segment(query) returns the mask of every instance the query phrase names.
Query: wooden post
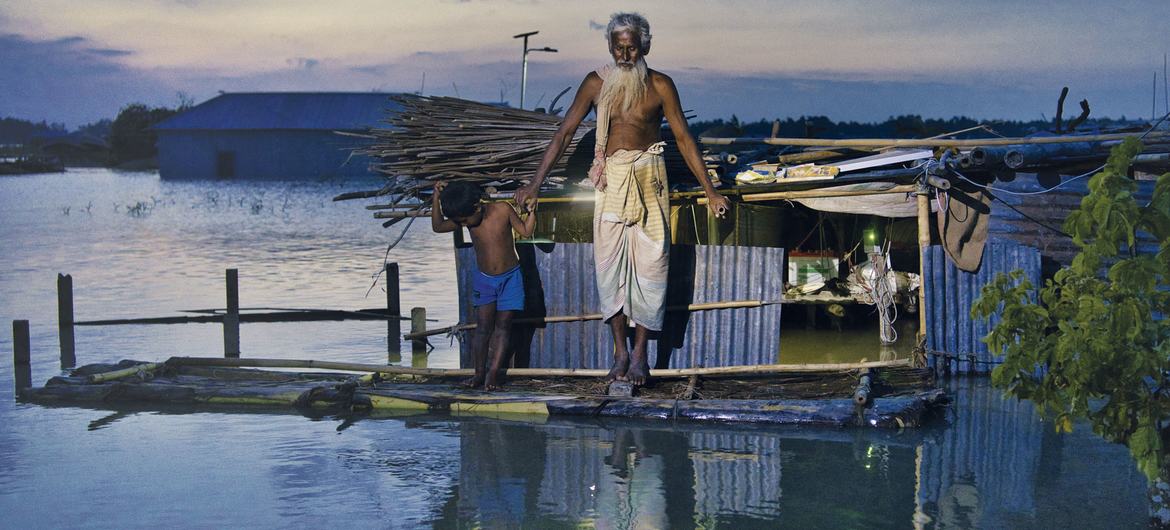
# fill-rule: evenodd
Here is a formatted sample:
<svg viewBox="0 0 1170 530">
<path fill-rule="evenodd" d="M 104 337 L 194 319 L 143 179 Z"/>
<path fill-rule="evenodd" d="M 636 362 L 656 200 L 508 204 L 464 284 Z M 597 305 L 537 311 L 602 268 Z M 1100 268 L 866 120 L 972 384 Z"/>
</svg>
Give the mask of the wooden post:
<svg viewBox="0 0 1170 530">
<path fill-rule="evenodd" d="M 239 311 L 238 282 L 238 269 L 226 269 L 226 289 L 227 293 L 226 310 L 223 319 L 224 341 L 224 358 L 238 358 L 240 354 Z"/>
<path fill-rule="evenodd" d="M 14 372 L 15 392 L 18 398 L 24 390 L 32 386 L 31 380 L 30 345 L 29 320 L 13 320 L 13 354 Z"/>
<path fill-rule="evenodd" d="M 76 366 L 74 327 L 74 310 L 72 280 L 71 275 L 59 273 L 57 279 L 58 301 L 58 318 L 60 353 L 60 365 L 62 369 Z"/>
<path fill-rule="evenodd" d="M 452 233 L 453 237 L 453 244 L 454 248 L 459 248 L 465 245 L 464 233 L 463 226 L 458 226 L 454 232 Z"/>
<path fill-rule="evenodd" d="M 918 342 L 921 343 L 927 334 L 927 324 L 926 320 L 927 310 L 925 291 L 925 285 L 928 280 L 924 268 L 925 254 L 930 245 L 930 200 L 925 183 L 920 183 L 917 194 L 917 207 L 918 237 L 920 264 L 919 270 L 920 278 L 918 312 L 919 319 Z"/>
<path fill-rule="evenodd" d="M 425 333 L 426 329 L 426 309 L 422 307 L 416 307 L 411 309 L 411 333 Z M 426 338 L 412 339 L 412 353 L 413 355 L 412 364 L 417 365 L 420 359 L 425 366 L 426 360 Z"/>
<path fill-rule="evenodd" d="M 397 263 L 386 263 L 385 268 L 385 282 L 387 309 L 387 330 L 388 352 L 388 363 L 401 362 L 401 309 L 400 296 L 399 267 Z"/>
</svg>

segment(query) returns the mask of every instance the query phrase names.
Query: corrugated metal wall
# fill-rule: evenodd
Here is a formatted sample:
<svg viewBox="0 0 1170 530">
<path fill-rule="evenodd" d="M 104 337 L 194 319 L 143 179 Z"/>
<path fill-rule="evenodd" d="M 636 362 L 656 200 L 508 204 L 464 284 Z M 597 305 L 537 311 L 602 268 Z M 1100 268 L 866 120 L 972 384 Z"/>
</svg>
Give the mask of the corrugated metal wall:
<svg viewBox="0 0 1170 530">
<path fill-rule="evenodd" d="M 931 246 L 924 253 L 924 284 L 927 309 L 927 350 L 933 354 L 927 357 L 931 365 L 953 373 L 988 373 L 998 361 L 998 356 L 993 356 L 981 340 L 991 328 L 995 318 L 991 322 L 971 317 L 970 311 L 983 286 L 989 284 L 998 274 L 1022 269 L 1033 285 L 1041 285 L 1040 251 L 1007 239 L 992 238 L 987 242 L 979 270 L 974 273 L 965 272 L 957 268 L 949 259 L 940 245 Z"/>
<path fill-rule="evenodd" d="M 999 201 L 992 201 L 992 216 L 988 231 L 993 235 L 1039 249 L 1041 254 L 1067 266 L 1078 251 L 1071 239 L 1042 226 L 1039 221 L 1052 228 L 1061 229 L 1067 215 L 1080 206 L 1082 198 L 1088 194 L 1089 177 L 1069 181 L 1065 177 L 1065 184 L 1051 176 L 1020 173 L 1013 180 L 996 182 L 993 186 L 1003 191 L 994 192 L 996 196 L 1011 205 L 1010 207 Z M 1147 204 L 1151 198 L 1155 181 L 1137 181 L 1137 190 L 1135 198 L 1139 204 Z M 1157 253 L 1157 241 L 1147 234 L 1139 234 L 1139 251 Z M 1060 183 L 1060 187 L 1042 194 L 1036 193 L 1052 188 Z M 1024 192 L 1031 195 L 1018 195 Z"/>
<path fill-rule="evenodd" d="M 655 367 L 725 366 L 775 363 L 779 358 L 781 304 L 766 307 L 668 313 L 663 332 L 650 343 L 650 363 Z M 778 248 L 676 245 L 671 248 L 668 307 L 699 303 L 741 300 L 780 301 L 783 293 L 784 250 Z M 598 310 L 592 245 L 584 243 L 518 244 L 525 281 L 527 304 L 525 317 L 589 314 Z M 574 368 L 609 368 L 614 346 L 607 326 L 598 321 L 547 324 L 543 327 L 514 326 L 515 366 Z M 456 250 L 461 322 L 475 322 L 470 300 L 471 275 L 474 270 L 474 252 L 469 246 Z M 470 349 L 467 339 L 461 342 L 461 366 L 470 367 Z"/>
</svg>

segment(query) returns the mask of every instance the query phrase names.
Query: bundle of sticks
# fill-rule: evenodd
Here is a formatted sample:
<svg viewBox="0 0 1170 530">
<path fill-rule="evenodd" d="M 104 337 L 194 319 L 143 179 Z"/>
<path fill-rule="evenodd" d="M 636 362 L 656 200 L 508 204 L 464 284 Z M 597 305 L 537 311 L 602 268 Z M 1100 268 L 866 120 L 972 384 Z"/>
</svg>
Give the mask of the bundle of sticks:
<svg viewBox="0 0 1170 530">
<path fill-rule="evenodd" d="M 397 196 L 398 200 L 418 197 L 419 191 L 429 189 L 435 180 L 468 180 L 500 190 L 514 189 L 530 180 L 536 172 L 543 154 L 563 118 L 554 114 L 516 109 L 450 97 L 399 95 L 390 98 L 401 108 L 384 121 L 388 127 L 372 129 L 367 136 L 373 142 L 354 153 L 375 158 L 374 169 L 389 180 L 380 190 L 344 193 L 333 200 L 341 200 L 388 195 Z M 595 122 L 586 121 L 575 132 L 563 158 L 553 167 L 543 184 L 546 189 L 564 188 L 568 184 L 584 181 L 594 154 Z M 665 151 L 668 170 L 673 176 L 689 174 L 678 150 L 672 146 Z M 664 130 L 664 139 L 672 139 Z"/>
<path fill-rule="evenodd" d="M 560 124 L 560 116 L 538 112 L 521 110 L 449 97 L 406 95 L 398 95 L 391 98 L 401 108 L 384 121 L 388 127 L 372 129 L 368 136 L 373 140 L 368 146 L 354 152 L 375 158 L 373 169 L 387 177 L 388 185 L 372 195 L 394 195 L 417 196 L 418 191 L 430 187 L 435 180 L 467 180 L 512 189 L 533 177 L 542 155 Z M 567 173 L 574 172 L 581 178 L 585 178 L 588 162 L 592 157 L 594 123 L 588 122 L 579 127 L 567 148 L 568 164 L 557 164 L 545 182 L 551 187 L 563 187 Z M 337 199 L 372 196 L 370 192 L 357 192 Z"/>
</svg>

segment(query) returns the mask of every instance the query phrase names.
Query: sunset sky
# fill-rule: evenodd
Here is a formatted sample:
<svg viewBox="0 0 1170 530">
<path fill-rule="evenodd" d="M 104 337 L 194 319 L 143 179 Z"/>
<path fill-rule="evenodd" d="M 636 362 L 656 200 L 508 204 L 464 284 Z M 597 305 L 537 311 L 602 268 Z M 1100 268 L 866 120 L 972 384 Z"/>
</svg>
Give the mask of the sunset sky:
<svg viewBox="0 0 1170 530">
<path fill-rule="evenodd" d="M 539 29 L 530 46 L 558 48 L 559 52 L 530 54 L 528 104 L 546 103 L 563 88 L 576 87 L 585 72 L 607 61 L 603 28 L 611 13 L 630 9 L 648 16 L 654 40 L 648 65 L 675 77 L 685 106 L 704 120 L 735 115 L 744 120 L 822 114 L 838 120 L 881 120 L 892 115 L 1026 119 L 1052 117 L 1061 86 L 1071 87 L 1066 113 L 1077 113 L 1076 100 L 1089 99 L 1095 117 L 1150 117 L 1152 98 L 1163 113 L 1163 55 L 1170 50 L 1170 0 L 1052 1 L 728 1 L 595 2 L 495 0 L 442 1 L 110 0 L 104 1 L 8 0 L 0 8 L 0 115 L 65 123 L 71 127 L 114 115 L 129 102 L 175 106 L 180 91 L 200 103 L 222 91 L 404 91 L 518 103 L 521 45 L 512 35 Z M 1157 76 L 1157 98 L 1151 93 Z"/>
</svg>

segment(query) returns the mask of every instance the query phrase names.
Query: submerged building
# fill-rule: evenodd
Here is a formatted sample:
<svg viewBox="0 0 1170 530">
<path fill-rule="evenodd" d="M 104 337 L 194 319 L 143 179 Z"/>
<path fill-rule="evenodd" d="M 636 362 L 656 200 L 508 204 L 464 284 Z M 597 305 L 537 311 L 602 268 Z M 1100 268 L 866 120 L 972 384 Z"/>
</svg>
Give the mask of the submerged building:
<svg viewBox="0 0 1170 530">
<path fill-rule="evenodd" d="M 154 129 L 158 135 L 158 157 L 161 179 L 324 179 L 367 176 L 370 160 L 366 156 L 352 155 L 352 149 L 363 145 L 369 140 L 352 134 L 361 134 L 376 126 L 397 105 L 390 100 L 391 93 L 371 92 L 258 92 L 254 93 L 225 93 L 193 107 L 158 124 Z"/>
</svg>

